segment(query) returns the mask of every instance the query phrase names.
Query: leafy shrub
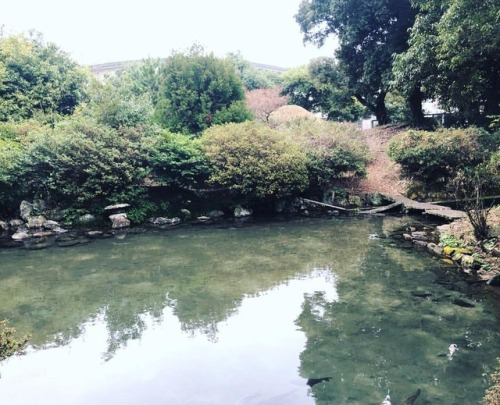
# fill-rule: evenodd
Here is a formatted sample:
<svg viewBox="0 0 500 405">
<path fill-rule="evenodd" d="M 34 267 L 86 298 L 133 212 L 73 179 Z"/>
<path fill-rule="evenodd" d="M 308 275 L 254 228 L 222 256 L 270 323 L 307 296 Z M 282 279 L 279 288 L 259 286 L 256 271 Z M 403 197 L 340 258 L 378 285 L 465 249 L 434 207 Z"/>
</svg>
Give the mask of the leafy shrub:
<svg viewBox="0 0 500 405">
<path fill-rule="evenodd" d="M 233 122 L 238 123 L 248 121 L 253 119 L 253 115 L 251 111 L 247 108 L 245 102 L 241 100 L 234 102 L 227 107 L 224 107 L 214 113 L 211 120 L 212 125 L 219 125 Z"/>
<path fill-rule="evenodd" d="M 483 402 L 484 405 L 495 405 L 500 403 L 500 359 L 497 360 L 499 364 L 496 371 L 491 375 L 492 381 L 492 385 L 486 392 Z"/>
<path fill-rule="evenodd" d="M 289 132 L 294 140 L 306 154 L 310 188 L 322 188 L 330 186 L 337 179 L 348 176 L 364 176 L 366 172 L 366 164 L 369 159 L 367 145 L 360 130 L 354 124 L 329 122 L 318 120 L 294 120 L 280 128 Z"/>
<path fill-rule="evenodd" d="M 483 130 L 474 128 L 466 129 L 442 129 L 432 132 L 411 130 L 392 139 L 389 144 L 388 152 L 391 158 L 402 166 L 403 174 L 407 177 L 429 184 L 437 183 L 444 184 L 460 170 L 478 165 L 490 156 L 500 145 L 500 133 L 490 134 Z"/>
<path fill-rule="evenodd" d="M 280 131 L 255 123 L 247 122 L 239 124 L 228 124 L 221 126 L 215 126 L 206 130 L 201 139 L 202 145 L 212 169 L 210 180 L 211 184 L 228 188 L 246 197 L 259 199 L 280 198 L 296 194 L 304 190 L 307 185 L 306 157 L 297 143 Z"/>
<path fill-rule="evenodd" d="M 80 109 L 82 113 L 93 118 L 98 122 L 116 129 L 123 127 L 130 127 L 147 124 L 153 116 L 154 108 L 150 94 L 135 94 L 132 89 L 134 83 L 128 82 L 120 76 L 104 83 L 100 82 L 96 79 L 92 81 L 89 87 L 89 93 L 90 99 L 88 103 Z"/>
<path fill-rule="evenodd" d="M 159 185 L 189 188 L 195 188 L 204 183 L 208 177 L 208 163 L 198 141 L 181 134 L 173 134 L 164 130 L 144 138 L 145 149 L 148 151 L 148 164 L 151 170 L 151 179 Z"/>
<path fill-rule="evenodd" d="M 0 360 L 4 359 L 18 353 L 22 353 L 30 337 L 29 335 L 24 336 L 20 338 L 16 338 L 15 335 L 16 330 L 9 326 L 8 321 L 4 320 L 0 322 Z"/>
<path fill-rule="evenodd" d="M 33 136 L 20 157 L 17 166 L 17 176 L 25 189 L 25 193 L 30 196 L 40 196 L 46 200 L 79 208 L 97 208 L 110 202 L 137 199 L 142 191 L 142 184 L 147 172 L 144 166 L 144 154 L 134 133 L 120 132 L 98 124 L 91 120 L 73 119 L 59 124 L 53 131 L 47 131 Z"/>
<path fill-rule="evenodd" d="M 11 140 L 2 140 L 0 137 L 0 212 L 7 214 L 10 214 L 16 207 L 19 204 L 18 197 L 20 193 L 19 180 L 15 173 L 16 163 L 22 153 L 22 147 L 18 142 Z"/>
</svg>

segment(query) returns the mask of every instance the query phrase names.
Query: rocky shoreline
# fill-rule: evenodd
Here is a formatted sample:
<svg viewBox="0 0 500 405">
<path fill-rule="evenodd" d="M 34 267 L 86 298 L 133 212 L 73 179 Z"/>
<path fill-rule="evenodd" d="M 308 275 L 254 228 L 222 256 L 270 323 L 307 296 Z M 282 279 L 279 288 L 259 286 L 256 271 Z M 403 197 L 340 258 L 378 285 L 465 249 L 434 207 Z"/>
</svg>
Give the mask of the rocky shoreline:
<svg viewBox="0 0 500 405">
<path fill-rule="evenodd" d="M 43 201 L 28 202 L 24 200 L 20 206 L 20 217 L 9 221 L 0 221 L 0 245 L 4 247 L 23 247 L 32 250 L 46 248 L 50 246 L 69 247 L 87 243 L 94 239 L 112 237 L 124 237 L 131 224 L 126 212 L 131 205 L 125 203 L 106 206 L 104 212 L 111 222 L 106 225 L 98 222 L 94 216 L 87 214 L 81 216 L 76 220 L 76 225 L 66 228 L 57 221 L 59 215 L 47 209 Z M 460 272 L 475 281 L 485 283 L 491 286 L 500 286 L 500 246 L 495 236 L 492 243 L 484 244 L 480 248 L 470 236 L 470 231 L 457 234 L 455 228 L 462 219 L 438 227 L 408 228 L 402 235 L 403 239 L 412 243 L 416 246 L 427 249 L 430 253 L 456 265 Z M 165 229 L 184 223 L 190 224 L 205 223 L 223 218 L 227 215 L 221 210 L 213 210 L 202 216 L 183 221 L 178 217 L 169 218 L 165 217 L 150 218 L 144 226 Z M 239 206 L 231 213 L 233 218 L 244 218 L 252 216 L 252 210 Z M 308 215 L 307 204 L 296 212 L 303 215 Z M 184 217 L 191 218 L 191 212 L 183 210 Z M 455 234 L 455 238 L 447 237 Z"/>
<path fill-rule="evenodd" d="M 437 256 L 448 262 L 456 265 L 460 272 L 478 282 L 484 282 L 488 285 L 493 286 L 500 286 L 500 272 L 498 269 L 498 264 L 500 257 L 500 251 L 496 243 L 491 245 L 490 249 L 481 249 L 478 245 L 474 245 L 452 239 L 447 242 L 451 224 L 445 224 L 435 228 L 425 227 L 421 229 L 417 229 L 413 227 L 408 228 L 402 235 L 403 239 L 411 242 L 415 245 L 426 249 L 432 254 Z"/>
</svg>

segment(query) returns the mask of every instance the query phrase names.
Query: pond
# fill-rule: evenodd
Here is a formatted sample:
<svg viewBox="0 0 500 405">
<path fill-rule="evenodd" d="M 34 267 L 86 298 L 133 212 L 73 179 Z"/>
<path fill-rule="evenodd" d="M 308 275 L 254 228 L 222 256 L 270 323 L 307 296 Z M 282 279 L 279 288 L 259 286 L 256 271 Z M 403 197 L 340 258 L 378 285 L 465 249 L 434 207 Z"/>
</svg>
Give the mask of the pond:
<svg viewBox="0 0 500 405">
<path fill-rule="evenodd" d="M 32 333 L 31 344 L 25 356 L 16 356 L 0 363 L 0 396 L 7 404 L 197 404 L 340 404 L 379 405 L 389 392 L 394 405 L 401 404 L 420 389 L 416 405 L 432 404 L 459 405 L 480 403 L 500 351 L 498 303 L 481 287 L 470 285 L 456 277 L 456 268 L 400 240 L 401 230 L 417 220 L 411 217 L 345 217 L 259 222 L 246 221 L 122 234 L 73 247 L 52 247 L 44 250 L 0 249 L 0 319 L 7 318 L 19 333 Z M 459 347 L 452 357 L 447 356 L 450 343 Z"/>
</svg>

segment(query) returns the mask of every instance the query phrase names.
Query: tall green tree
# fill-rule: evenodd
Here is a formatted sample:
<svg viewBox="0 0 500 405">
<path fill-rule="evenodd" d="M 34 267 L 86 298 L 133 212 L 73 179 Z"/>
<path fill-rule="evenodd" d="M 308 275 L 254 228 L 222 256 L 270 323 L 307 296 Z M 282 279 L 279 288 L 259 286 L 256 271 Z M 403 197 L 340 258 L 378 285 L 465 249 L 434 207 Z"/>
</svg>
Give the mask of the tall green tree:
<svg viewBox="0 0 500 405">
<path fill-rule="evenodd" d="M 363 116 L 365 109 L 352 95 L 347 87 L 347 80 L 334 58 L 328 58 L 325 57 L 312 60 L 309 65 L 288 70 L 283 75 L 283 83 L 282 94 L 289 97 L 289 104 L 298 105 L 314 113 L 319 113 L 331 121 L 356 121 Z"/>
<path fill-rule="evenodd" d="M 160 95 L 156 110 L 156 115 L 159 122 L 173 132 L 188 134 L 198 134 L 212 125 L 227 122 L 241 122 L 249 119 L 251 115 L 244 105 L 244 93 L 243 86 L 233 66 L 227 61 L 205 53 L 202 47 L 195 45 L 186 53 L 175 53 L 168 58 L 162 69 Z"/>
<path fill-rule="evenodd" d="M 45 44 L 41 35 L 31 34 L 31 36 L 15 35 L 0 38 L 0 121 L 14 120 L 18 121 L 36 117 L 53 124 L 56 116 L 71 114 L 84 97 L 84 87 L 87 76 L 82 69 L 54 44 Z"/>
<path fill-rule="evenodd" d="M 463 124 L 485 125 L 487 116 L 500 115 L 500 0 L 433 0 L 429 1 L 413 0 L 413 4 L 418 11 L 418 15 L 412 28 L 409 43 L 409 49 L 396 57 L 394 66 L 395 84 L 403 92 L 408 92 L 408 89 L 418 86 L 426 97 L 438 99 L 443 107 L 449 111 L 454 111 Z"/>
<path fill-rule="evenodd" d="M 408 0 L 303 0 L 295 18 L 303 32 L 305 41 L 321 46 L 331 34 L 339 39 L 339 47 L 336 53 L 340 67 L 347 78 L 348 89 L 357 100 L 374 114 L 381 125 L 391 121 L 385 104 L 385 98 L 390 89 L 392 74 L 393 54 L 400 53 L 407 49 L 408 29 L 412 26 L 415 16 L 415 11 Z"/>
<path fill-rule="evenodd" d="M 260 70 L 250 62 L 244 59 L 241 53 L 237 52 L 238 53 L 229 53 L 226 58 L 234 67 L 244 86 L 248 90 L 263 89 L 272 88 L 281 84 L 281 73 L 268 70 Z"/>
</svg>

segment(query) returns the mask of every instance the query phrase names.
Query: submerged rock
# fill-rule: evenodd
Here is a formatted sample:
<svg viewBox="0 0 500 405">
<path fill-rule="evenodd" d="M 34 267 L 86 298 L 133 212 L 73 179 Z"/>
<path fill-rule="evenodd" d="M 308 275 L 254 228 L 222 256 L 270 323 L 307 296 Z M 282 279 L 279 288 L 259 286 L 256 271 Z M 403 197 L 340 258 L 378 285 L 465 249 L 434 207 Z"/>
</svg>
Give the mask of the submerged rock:
<svg viewBox="0 0 500 405">
<path fill-rule="evenodd" d="M 456 298 L 451 302 L 455 305 L 466 308 L 474 308 L 475 306 L 475 304 L 474 303 L 464 299 L 460 298 Z"/>
</svg>

